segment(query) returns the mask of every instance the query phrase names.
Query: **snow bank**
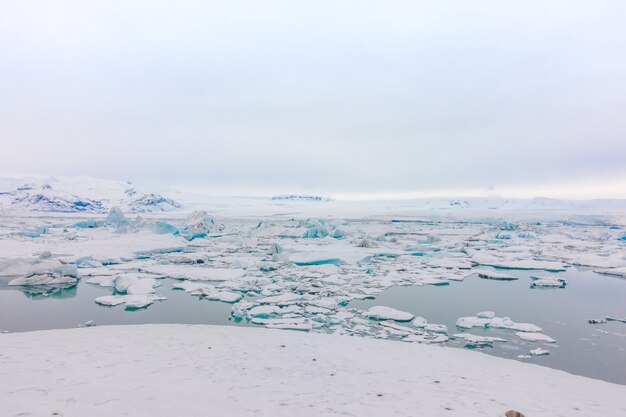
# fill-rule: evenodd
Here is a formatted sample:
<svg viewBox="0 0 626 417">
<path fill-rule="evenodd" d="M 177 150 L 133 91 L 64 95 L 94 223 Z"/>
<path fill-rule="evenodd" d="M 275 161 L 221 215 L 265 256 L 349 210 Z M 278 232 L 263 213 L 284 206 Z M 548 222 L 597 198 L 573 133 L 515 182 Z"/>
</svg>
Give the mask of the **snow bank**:
<svg viewBox="0 0 626 417">
<path fill-rule="evenodd" d="M 337 415 L 380 416 L 503 416 L 508 409 L 519 410 L 527 416 L 544 417 L 559 415 L 610 416 L 626 415 L 625 386 L 575 376 L 560 371 L 463 350 L 359 338 L 235 327 L 176 325 L 143 325 L 139 326 L 100 326 L 78 329 L 0 334 L 0 397 L 3 415 L 49 415 L 104 417 L 127 414 L 135 417 L 188 416 L 333 416 Z"/>
</svg>

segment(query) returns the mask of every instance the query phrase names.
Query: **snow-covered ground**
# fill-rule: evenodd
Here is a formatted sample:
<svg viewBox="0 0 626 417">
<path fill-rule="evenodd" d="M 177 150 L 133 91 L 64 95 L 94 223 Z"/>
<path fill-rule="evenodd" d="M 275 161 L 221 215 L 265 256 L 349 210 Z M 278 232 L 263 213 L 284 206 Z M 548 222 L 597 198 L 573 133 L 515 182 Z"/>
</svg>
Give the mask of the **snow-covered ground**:
<svg viewBox="0 0 626 417">
<path fill-rule="evenodd" d="M 586 416 L 626 416 L 626 387 L 580 377 L 543 367 L 506 360 L 463 350 L 349 337 L 221 326 L 142 325 L 85 328 L 0 335 L 0 397 L 3 416 L 25 416 L 104 417 L 125 415 L 134 417 L 187 416 L 430 416 L 459 416 L 502 417 L 507 410 L 516 409 L 529 417 Z"/>
</svg>

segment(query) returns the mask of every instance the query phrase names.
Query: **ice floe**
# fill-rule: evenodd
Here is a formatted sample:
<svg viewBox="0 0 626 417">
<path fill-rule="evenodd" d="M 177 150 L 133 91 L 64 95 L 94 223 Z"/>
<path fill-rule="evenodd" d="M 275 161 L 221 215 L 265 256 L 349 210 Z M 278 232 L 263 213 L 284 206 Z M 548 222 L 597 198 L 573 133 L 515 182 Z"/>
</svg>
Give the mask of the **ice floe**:
<svg viewBox="0 0 626 417">
<path fill-rule="evenodd" d="M 95 303 L 105 306 L 116 306 L 122 304 L 124 304 L 127 309 L 139 309 L 147 307 L 157 301 L 166 300 L 166 297 L 160 296 L 153 294 L 144 294 L 138 295 L 134 294 L 132 295 L 118 295 L 102 296 L 95 299 Z"/>
<path fill-rule="evenodd" d="M 413 314 L 385 306 L 373 306 L 366 311 L 366 316 L 371 319 L 380 320 L 410 321 L 414 318 Z"/>
<path fill-rule="evenodd" d="M 509 281 L 513 280 L 517 280 L 518 278 L 509 274 L 499 272 L 483 270 L 479 270 L 471 272 L 473 273 L 477 273 L 479 277 L 484 279 L 501 280 Z"/>
<path fill-rule="evenodd" d="M 554 343 L 557 341 L 551 337 L 541 333 L 533 332 L 515 332 L 516 336 L 523 340 L 533 342 L 541 342 Z"/>
<path fill-rule="evenodd" d="M 541 327 L 531 323 L 519 323 L 515 322 L 508 317 L 498 317 L 494 316 L 489 318 L 474 316 L 460 317 L 456 322 L 457 327 L 465 329 L 470 329 L 475 327 L 504 329 L 515 330 L 523 332 L 540 332 L 542 331 Z"/>
<path fill-rule="evenodd" d="M 536 348 L 531 350 L 530 351 L 530 355 L 533 356 L 540 356 L 549 355 L 550 353 L 549 351 L 541 348 Z"/>
<path fill-rule="evenodd" d="M 557 277 L 541 276 L 531 276 L 532 281 L 530 286 L 533 288 L 563 288 L 567 285 L 567 281 L 565 279 Z"/>
</svg>

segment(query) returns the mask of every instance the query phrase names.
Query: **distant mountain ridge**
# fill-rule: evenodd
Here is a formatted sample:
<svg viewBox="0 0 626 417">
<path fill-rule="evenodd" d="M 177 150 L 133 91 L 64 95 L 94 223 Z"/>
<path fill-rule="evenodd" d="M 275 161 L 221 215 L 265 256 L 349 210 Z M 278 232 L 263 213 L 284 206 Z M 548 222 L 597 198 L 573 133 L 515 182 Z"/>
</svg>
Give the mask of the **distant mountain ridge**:
<svg viewBox="0 0 626 417">
<path fill-rule="evenodd" d="M 186 192 L 172 188 L 162 194 L 153 190 L 144 190 L 130 182 L 81 176 L 22 176 L 0 172 L 0 210 L 16 210 L 63 213 L 106 213 L 111 208 L 117 206 L 127 213 L 167 212 L 182 209 L 211 209 L 231 214 L 240 212 L 246 207 L 255 207 L 254 213 L 265 210 L 272 213 L 277 207 L 287 209 L 293 205 L 300 210 L 307 208 L 342 212 L 347 209 L 364 208 L 373 213 L 404 212 L 408 210 L 464 211 L 469 210 L 521 211 L 580 210 L 611 211 L 626 211 L 626 199 L 571 200 L 542 197 L 524 199 L 493 196 L 446 198 L 440 197 L 399 200 L 383 200 L 361 201 L 340 200 L 318 195 L 297 194 L 279 195 L 271 197 L 223 197 Z"/>
<path fill-rule="evenodd" d="M 308 195 L 278 195 L 280 196 L 275 196 L 270 199 L 274 200 L 278 200 L 297 201 L 330 201 L 332 200 L 328 197 Z"/>
<path fill-rule="evenodd" d="M 0 175 L 0 208 L 5 209 L 66 213 L 106 213 L 111 207 L 118 206 L 125 211 L 133 213 L 162 212 L 179 209 L 183 206 L 176 200 L 154 193 L 140 191 L 129 182 L 110 180 L 88 177 L 25 177 L 10 175 Z"/>
</svg>

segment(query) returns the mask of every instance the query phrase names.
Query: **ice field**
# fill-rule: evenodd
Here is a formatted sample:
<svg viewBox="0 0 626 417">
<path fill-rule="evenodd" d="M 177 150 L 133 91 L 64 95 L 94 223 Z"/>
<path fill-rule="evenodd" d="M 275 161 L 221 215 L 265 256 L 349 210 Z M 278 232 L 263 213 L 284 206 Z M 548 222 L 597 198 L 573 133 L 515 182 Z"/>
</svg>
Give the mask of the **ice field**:
<svg viewBox="0 0 626 417">
<path fill-rule="evenodd" d="M 229 212 L 223 204 L 211 211 L 174 211 L 130 214 L 115 206 L 106 213 L 57 213 L 17 210 L 4 211 L 0 244 L 0 330 L 7 331 L 65 328 L 86 324 L 177 323 L 231 324 L 453 346 L 550 366 L 574 373 L 626 384 L 626 305 L 622 302 L 626 296 L 626 230 L 621 216 L 556 212 L 476 211 L 468 214 L 462 210 L 351 216 L 346 207 L 334 202 L 292 199 L 282 200 L 248 200 L 249 207 L 237 201 Z M 343 217 L 323 215 L 323 210 L 349 213 Z M 263 215 L 255 216 L 247 213 L 255 203 Z M 359 204 L 347 207 L 352 210 L 372 209 Z"/>
</svg>

